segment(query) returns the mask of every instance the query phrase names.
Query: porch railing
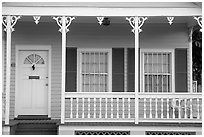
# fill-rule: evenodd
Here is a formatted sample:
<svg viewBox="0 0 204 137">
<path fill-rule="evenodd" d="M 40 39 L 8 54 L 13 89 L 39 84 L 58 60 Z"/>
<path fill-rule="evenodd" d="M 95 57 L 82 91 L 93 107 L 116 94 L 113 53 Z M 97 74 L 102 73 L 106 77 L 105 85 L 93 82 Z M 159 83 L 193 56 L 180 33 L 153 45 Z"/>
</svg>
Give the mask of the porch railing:
<svg viewBox="0 0 204 137">
<path fill-rule="evenodd" d="M 177 94 L 159 93 L 151 94 L 139 93 L 138 98 L 138 107 L 139 105 L 138 112 L 138 116 L 135 116 L 135 96 L 134 92 L 126 92 L 120 93 L 116 92 L 104 93 L 87 93 L 79 92 L 75 93 L 71 92 L 65 92 L 65 122 L 92 122 L 90 121 L 97 122 L 134 122 L 136 117 L 141 122 L 202 122 L 202 94 L 189 94 L 175 93 Z"/>
<path fill-rule="evenodd" d="M 100 121 L 117 122 L 119 121 L 134 122 L 135 114 L 135 109 L 134 93 L 101 93 L 103 92 L 97 93 L 86 93 L 81 92 L 77 93 L 66 93 L 65 96 L 66 97 L 65 102 L 65 122 L 76 121 Z"/>
</svg>

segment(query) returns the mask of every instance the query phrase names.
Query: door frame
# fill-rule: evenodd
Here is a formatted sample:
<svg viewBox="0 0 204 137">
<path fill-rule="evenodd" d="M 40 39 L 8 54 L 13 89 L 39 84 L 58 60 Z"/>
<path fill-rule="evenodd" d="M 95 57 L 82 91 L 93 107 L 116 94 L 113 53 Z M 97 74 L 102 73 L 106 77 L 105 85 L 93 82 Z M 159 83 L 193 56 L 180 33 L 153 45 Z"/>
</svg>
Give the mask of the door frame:
<svg viewBox="0 0 204 137">
<path fill-rule="evenodd" d="M 29 50 L 44 51 L 48 51 L 48 64 L 47 68 L 48 74 L 48 103 L 47 101 L 48 105 L 48 116 L 50 119 L 51 115 L 51 51 L 52 53 L 51 49 L 51 45 L 16 45 L 16 48 L 15 53 L 16 57 L 15 62 L 16 62 L 15 67 L 15 106 L 14 117 L 16 118 L 18 115 L 19 110 L 18 106 L 19 108 L 18 102 L 19 98 L 18 93 L 18 80 L 19 76 L 18 72 L 19 62 L 18 64 L 19 56 L 19 51 L 23 50 L 24 51 Z"/>
</svg>

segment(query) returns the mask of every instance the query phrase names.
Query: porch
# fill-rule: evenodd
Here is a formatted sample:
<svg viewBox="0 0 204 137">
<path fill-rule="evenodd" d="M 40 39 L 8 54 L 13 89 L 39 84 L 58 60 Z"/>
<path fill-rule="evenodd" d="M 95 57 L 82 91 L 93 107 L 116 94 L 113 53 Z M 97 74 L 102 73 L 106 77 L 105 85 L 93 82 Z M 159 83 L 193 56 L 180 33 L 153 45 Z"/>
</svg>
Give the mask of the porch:
<svg viewBox="0 0 204 137">
<path fill-rule="evenodd" d="M 177 123 L 194 123 L 198 124 L 202 123 L 202 93 L 197 92 L 195 83 L 192 76 L 192 26 L 200 23 L 202 19 L 201 14 L 201 8 L 195 8 L 195 5 L 187 8 L 176 8 L 177 13 L 172 11 L 172 7 L 165 8 L 149 7 L 146 9 L 139 7 L 126 8 L 116 7 L 112 13 L 112 8 L 96 7 L 83 8 L 81 13 L 78 7 L 67 8 L 63 5 L 53 6 L 49 6 L 47 11 L 43 7 L 38 5 L 30 7 L 28 6 L 20 6 L 6 4 L 3 8 L 5 31 L 3 43 L 5 53 L 4 56 L 4 95 L 5 99 L 3 105 L 5 116 L 5 125 L 9 126 L 9 122 L 20 115 L 26 114 L 30 115 L 34 112 L 39 115 L 35 110 L 29 111 L 23 110 L 28 103 L 22 102 L 26 99 L 30 104 L 44 105 L 42 113 L 52 119 L 59 119 L 62 127 L 70 123 L 88 123 L 95 122 L 132 123 L 127 128 L 131 125 L 140 126 L 141 123 Z M 26 77 L 27 83 L 39 80 L 43 74 L 44 82 L 35 97 L 31 96 L 36 90 L 30 90 L 31 92 L 25 96 L 20 85 L 27 85 L 21 81 L 25 74 L 20 65 L 25 66 L 27 71 Z M 105 17 L 112 21 L 110 26 L 101 25 Z M 42 74 L 36 71 L 40 65 L 46 65 Z M 38 102 L 36 97 L 42 97 L 40 93 L 43 93 L 43 98 Z M 13 36 L 14 26 L 16 22 L 16 30 Z M 45 60 L 38 64 L 41 58 Z M 30 103 L 30 98 L 34 101 Z M 75 20 L 73 16 L 77 17 Z M 46 53 L 39 52 L 46 51 Z"/>
</svg>

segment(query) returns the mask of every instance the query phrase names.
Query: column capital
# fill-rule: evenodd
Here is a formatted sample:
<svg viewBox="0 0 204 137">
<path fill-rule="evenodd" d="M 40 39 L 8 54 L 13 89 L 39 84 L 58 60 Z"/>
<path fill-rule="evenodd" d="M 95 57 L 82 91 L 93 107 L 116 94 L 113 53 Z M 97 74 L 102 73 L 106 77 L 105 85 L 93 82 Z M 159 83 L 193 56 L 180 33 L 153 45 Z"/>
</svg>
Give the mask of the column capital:
<svg viewBox="0 0 204 137">
<path fill-rule="evenodd" d="M 126 17 L 126 20 L 128 20 L 130 25 L 131 25 L 132 29 L 131 31 L 134 33 L 135 33 L 135 22 L 138 22 L 138 31 L 139 33 L 142 32 L 141 26 L 142 27 L 145 21 L 146 19 L 147 21 L 147 17 L 138 17 L 136 21 L 136 17 Z"/>
<path fill-rule="evenodd" d="M 65 28 L 64 28 L 66 32 L 69 32 L 69 28 L 67 28 L 71 25 L 72 21 L 76 18 L 74 17 L 60 16 L 56 17 L 53 17 L 54 20 L 56 20 L 57 24 L 60 28 L 59 30 L 62 34 L 63 24 L 62 25 L 63 21 L 63 17 L 65 17 Z"/>
<path fill-rule="evenodd" d="M 2 16 L 2 22 L 5 28 L 4 27 L 4 31 L 8 32 L 8 30 L 9 28 L 11 32 L 15 31 L 14 26 L 17 22 L 17 20 L 21 18 L 21 16 Z"/>
</svg>

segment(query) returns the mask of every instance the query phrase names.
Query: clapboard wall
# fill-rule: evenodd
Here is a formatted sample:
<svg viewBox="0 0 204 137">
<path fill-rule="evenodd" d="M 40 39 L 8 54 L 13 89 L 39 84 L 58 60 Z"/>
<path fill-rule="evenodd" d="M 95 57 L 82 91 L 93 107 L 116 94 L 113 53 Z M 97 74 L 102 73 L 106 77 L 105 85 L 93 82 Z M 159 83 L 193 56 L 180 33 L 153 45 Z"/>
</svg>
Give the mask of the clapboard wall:
<svg viewBox="0 0 204 137">
<path fill-rule="evenodd" d="M 61 83 L 60 84 L 61 74 L 61 34 L 58 30 L 59 28 L 55 22 L 41 22 L 37 25 L 33 22 L 18 22 L 15 26 L 15 32 L 12 33 L 12 52 L 11 63 L 15 63 L 15 57 L 16 59 L 15 50 L 15 45 L 25 45 L 29 46 L 36 45 L 52 45 L 52 55 L 51 78 L 51 114 L 52 118 L 60 118 Z M 87 24 L 89 23 L 79 24 L 76 23 L 71 25 L 70 30 L 67 34 L 67 46 L 71 47 L 84 48 L 119 48 L 123 47 L 134 48 L 134 36 L 130 29 L 132 29 L 128 23 L 122 24 L 112 24 L 109 26 L 101 26 L 96 23 Z M 162 24 L 151 24 L 147 23 L 142 27 L 143 31 L 140 35 L 140 48 L 173 48 L 188 48 L 188 39 L 187 28 L 185 24 L 174 24 L 170 26 L 168 23 Z M 10 118 L 14 118 L 15 102 L 15 67 L 11 67 L 11 83 L 10 114 Z"/>
</svg>

